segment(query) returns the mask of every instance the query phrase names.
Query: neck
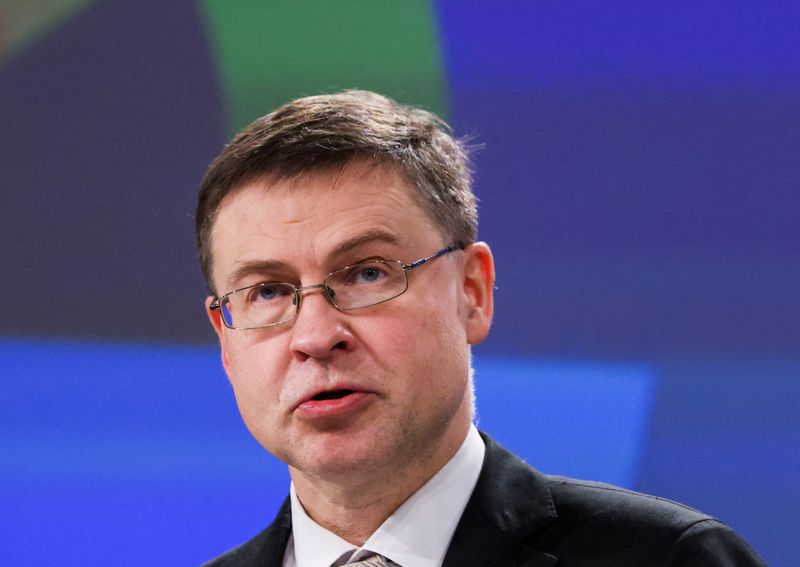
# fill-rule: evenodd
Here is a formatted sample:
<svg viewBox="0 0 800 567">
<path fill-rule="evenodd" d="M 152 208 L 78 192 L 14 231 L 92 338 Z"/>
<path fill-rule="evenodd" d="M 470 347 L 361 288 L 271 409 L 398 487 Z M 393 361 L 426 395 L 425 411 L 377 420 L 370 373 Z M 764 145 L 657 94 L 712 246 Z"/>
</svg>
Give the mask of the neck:
<svg viewBox="0 0 800 567">
<path fill-rule="evenodd" d="M 349 474 L 342 478 L 328 479 L 309 476 L 294 468 L 289 468 L 296 492 L 307 514 L 317 523 L 355 546 L 360 547 L 404 502 L 427 482 L 454 456 L 466 436 L 468 426 L 457 443 L 446 445 L 426 456 L 421 455 L 411 464 L 401 469 L 394 467 L 380 471 L 373 470 L 363 474 Z"/>
</svg>

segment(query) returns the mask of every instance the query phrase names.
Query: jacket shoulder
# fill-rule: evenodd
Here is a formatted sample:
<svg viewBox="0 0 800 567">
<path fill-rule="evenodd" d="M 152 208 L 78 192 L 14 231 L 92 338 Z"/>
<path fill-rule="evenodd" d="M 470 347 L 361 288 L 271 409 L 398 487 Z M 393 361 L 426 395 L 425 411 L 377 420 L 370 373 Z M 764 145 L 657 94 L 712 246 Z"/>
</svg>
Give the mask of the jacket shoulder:
<svg viewBox="0 0 800 567">
<path fill-rule="evenodd" d="M 580 522 L 585 521 L 590 518 L 594 521 L 603 520 L 612 523 L 623 523 L 680 532 L 697 523 L 716 520 L 710 516 L 683 504 L 665 498 L 640 493 L 617 486 L 599 482 L 580 480 L 559 476 L 545 475 L 561 520 L 571 519 Z"/>
<path fill-rule="evenodd" d="M 542 534 L 550 549 L 563 548 L 568 541 L 571 552 L 612 556 L 619 565 L 640 565 L 655 561 L 668 566 L 735 566 L 761 566 L 765 565 L 752 548 L 729 527 L 713 517 L 680 503 L 664 498 L 640 493 L 612 485 L 557 476 L 546 476 L 558 515 L 558 521 Z"/>
</svg>

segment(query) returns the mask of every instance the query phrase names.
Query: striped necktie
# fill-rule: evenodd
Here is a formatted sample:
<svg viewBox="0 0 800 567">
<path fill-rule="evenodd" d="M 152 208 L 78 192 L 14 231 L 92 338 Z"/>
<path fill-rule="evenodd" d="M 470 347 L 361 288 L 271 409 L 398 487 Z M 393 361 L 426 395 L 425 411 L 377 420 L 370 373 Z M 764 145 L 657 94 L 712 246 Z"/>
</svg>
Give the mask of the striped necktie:
<svg viewBox="0 0 800 567">
<path fill-rule="evenodd" d="M 373 555 L 365 559 L 351 563 L 346 564 L 344 567 L 400 567 L 395 563 L 388 559 L 380 555 Z"/>
</svg>

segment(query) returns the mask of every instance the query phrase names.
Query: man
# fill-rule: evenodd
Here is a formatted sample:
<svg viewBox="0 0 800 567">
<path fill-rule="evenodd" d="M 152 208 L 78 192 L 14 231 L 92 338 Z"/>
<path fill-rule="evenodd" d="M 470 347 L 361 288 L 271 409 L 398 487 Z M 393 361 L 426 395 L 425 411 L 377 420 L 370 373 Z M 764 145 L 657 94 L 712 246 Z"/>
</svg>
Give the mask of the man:
<svg viewBox="0 0 800 567">
<path fill-rule="evenodd" d="M 288 465 L 292 481 L 290 494 L 272 525 L 251 540 L 209 564 L 324 567 L 343 564 L 420 566 L 677 565 L 764 565 L 754 552 L 724 524 L 684 506 L 606 485 L 542 475 L 475 430 L 470 347 L 486 338 L 492 320 L 494 269 L 490 247 L 476 240 L 477 217 L 465 148 L 437 117 L 369 92 L 349 91 L 296 100 L 255 121 L 232 141 L 210 167 L 200 191 L 196 221 L 200 263 L 213 295 L 206 299 L 207 312 L 220 341 L 222 360 L 246 426 L 264 447 Z"/>
</svg>

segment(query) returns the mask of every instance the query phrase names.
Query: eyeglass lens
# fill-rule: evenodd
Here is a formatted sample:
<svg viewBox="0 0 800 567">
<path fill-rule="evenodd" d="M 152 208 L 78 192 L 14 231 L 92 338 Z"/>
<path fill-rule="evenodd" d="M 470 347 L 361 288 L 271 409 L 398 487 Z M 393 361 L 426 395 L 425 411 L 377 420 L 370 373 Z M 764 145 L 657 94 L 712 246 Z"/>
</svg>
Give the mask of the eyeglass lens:
<svg viewBox="0 0 800 567">
<path fill-rule="evenodd" d="M 328 275 L 322 283 L 325 287 L 328 298 L 338 309 L 347 310 L 370 306 L 392 299 L 406 291 L 408 284 L 405 270 L 400 262 L 376 259 L 367 261 L 335 271 Z M 290 320 L 295 316 L 298 308 L 298 288 L 289 283 L 262 283 L 238 291 L 227 296 L 220 304 L 221 311 L 227 325 L 233 328 L 254 328 L 277 324 Z"/>
</svg>

